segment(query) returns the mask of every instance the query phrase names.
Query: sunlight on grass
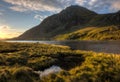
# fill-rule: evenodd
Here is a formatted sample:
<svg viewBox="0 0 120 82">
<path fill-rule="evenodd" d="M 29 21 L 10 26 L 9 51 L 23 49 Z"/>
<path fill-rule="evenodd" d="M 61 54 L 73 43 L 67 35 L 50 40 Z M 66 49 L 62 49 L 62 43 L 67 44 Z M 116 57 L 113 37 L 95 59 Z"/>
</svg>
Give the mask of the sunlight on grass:
<svg viewBox="0 0 120 82">
<path fill-rule="evenodd" d="M 120 55 L 118 54 L 97 53 L 96 52 L 88 51 L 76 50 L 72 50 L 68 47 L 67 46 L 51 45 L 47 44 L 29 43 L 10 43 L 0 42 L 0 82 L 45 82 L 119 82 L 120 80 Z M 39 77 L 40 75 L 35 71 L 43 71 L 46 69 L 47 69 L 53 65 L 58 66 L 61 68 L 61 71 L 57 73 L 51 73 L 41 78 Z"/>
<path fill-rule="evenodd" d="M 90 27 L 84 28 L 74 32 L 66 34 L 60 35 L 55 37 L 55 40 L 120 40 L 120 31 L 119 26 L 110 26 L 106 27 L 102 27 L 96 28 L 98 27 L 94 28 L 96 27 Z"/>
</svg>

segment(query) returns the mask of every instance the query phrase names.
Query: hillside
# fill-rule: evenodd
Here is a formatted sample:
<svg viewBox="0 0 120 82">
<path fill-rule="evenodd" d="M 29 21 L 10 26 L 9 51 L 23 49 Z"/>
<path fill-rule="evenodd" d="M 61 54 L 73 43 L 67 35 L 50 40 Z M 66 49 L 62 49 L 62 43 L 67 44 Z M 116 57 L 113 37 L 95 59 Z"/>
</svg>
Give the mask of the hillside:
<svg viewBox="0 0 120 82">
<path fill-rule="evenodd" d="M 94 27 L 90 27 L 84 28 L 74 32 L 70 33 L 57 36 L 53 39 L 58 40 L 120 40 L 120 26 L 108 26 L 106 27 L 102 27 L 98 28 Z"/>
<path fill-rule="evenodd" d="M 110 26 L 116 26 L 120 25 L 120 11 L 116 12 L 117 13 L 103 14 L 98 14 L 94 12 L 83 7 L 77 6 L 72 6 L 68 7 L 60 12 L 61 13 L 55 14 L 53 15 L 48 17 L 41 22 L 41 24 L 28 30 L 21 35 L 17 38 L 15 39 L 30 40 L 35 40 L 50 39 L 54 39 L 54 37 L 56 37 L 60 35 L 67 34 L 69 35 L 69 33 L 71 34 L 81 29 L 91 27 L 95 27 L 97 29 L 99 27 L 106 27 L 106 28 Z M 115 33 L 113 34 L 119 34 L 117 33 L 113 32 Z M 80 37 L 82 36 L 78 37 L 78 40 Z M 74 38 L 70 38 L 73 39 L 74 41 Z M 108 36 L 110 34 L 109 32 Z M 72 36 L 77 36 L 75 35 L 74 35 Z M 58 37 L 57 39 L 59 39 Z M 100 39 L 99 37 L 98 39 Z"/>
</svg>

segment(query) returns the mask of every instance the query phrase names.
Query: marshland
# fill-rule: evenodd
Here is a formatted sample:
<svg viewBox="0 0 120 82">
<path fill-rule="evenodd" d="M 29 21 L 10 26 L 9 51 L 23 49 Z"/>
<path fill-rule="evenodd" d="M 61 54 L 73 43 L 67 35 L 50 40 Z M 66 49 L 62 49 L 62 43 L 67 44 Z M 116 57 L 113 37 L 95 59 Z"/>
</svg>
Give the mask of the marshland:
<svg viewBox="0 0 120 82">
<path fill-rule="evenodd" d="M 26 81 L 33 82 L 119 82 L 120 80 L 120 55 L 118 54 L 107 53 L 103 53 L 91 51 L 78 50 L 72 49 L 68 46 L 55 45 L 51 44 L 30 43 L 22 43 L 12 42 L 14 43 L 6 42 L 0 42 L 0 82 L 28 82 Z M 43 73 L 45 73 L 46 70 L 50 72 L 50 73 L 45 75 L 42 77 L 40 77 L 40 74 Z M 53 69 L 51 73 L 50 70 L 52 66 L 54 70 Z M 53 67 L 55 66 L 56 68 Z M 40 73 L 37 72 L 42 72 Z"/>
</svg>

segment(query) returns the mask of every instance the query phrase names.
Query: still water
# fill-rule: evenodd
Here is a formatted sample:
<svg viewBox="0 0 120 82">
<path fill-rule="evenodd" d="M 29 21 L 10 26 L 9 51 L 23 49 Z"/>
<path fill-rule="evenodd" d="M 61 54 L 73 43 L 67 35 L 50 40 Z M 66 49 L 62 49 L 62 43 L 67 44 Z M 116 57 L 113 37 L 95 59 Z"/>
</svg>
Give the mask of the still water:
<svg viewBox="0 0 120 82">
<path fill-rule="evenodd" d="M 15 41 L 6 41 L 9 42 L 18 42 L 33 43 L 37 43 L 52 44 L 63 45 L 71 47 L 73 49 L 77 49 L 89 51 L 102 52 L 109 53 L 113 53 L 120 54 L 120 41 L 26 41 L 19 40 Z"/>
</svg>

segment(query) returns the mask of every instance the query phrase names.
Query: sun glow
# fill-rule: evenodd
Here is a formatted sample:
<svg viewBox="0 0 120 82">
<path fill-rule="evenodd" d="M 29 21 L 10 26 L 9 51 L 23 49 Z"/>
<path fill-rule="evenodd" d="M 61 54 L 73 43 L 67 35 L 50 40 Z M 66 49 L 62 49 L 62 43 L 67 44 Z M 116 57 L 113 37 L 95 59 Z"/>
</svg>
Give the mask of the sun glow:
<svg viewBox="0 0 120 82">
<path fill-rule="evenodd" d="M 22 33 L 18 32 L 16 31 L 18 30 L 13 29 L 8 26 L 4 25 L 5 26 L 0 26 L 0 39 L 4 39 L 13 38 L 18 36 Z"/>
<path fill-rule="evenodd" d="M 4 39 L 16 37 L 16 35 L 11 34 L 11 35 L 7 33 L 0 32 L 0 39 Z"/>
<path fill-rule="evenodd" d="M 0 31 L 0 38 L 2 39 L 6 38 L 6 35 Z"/>
</svg>

